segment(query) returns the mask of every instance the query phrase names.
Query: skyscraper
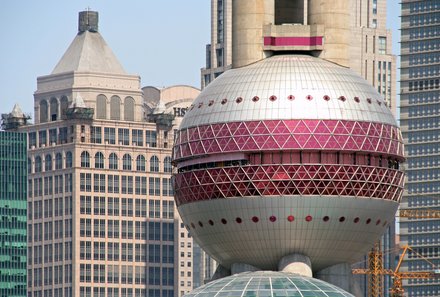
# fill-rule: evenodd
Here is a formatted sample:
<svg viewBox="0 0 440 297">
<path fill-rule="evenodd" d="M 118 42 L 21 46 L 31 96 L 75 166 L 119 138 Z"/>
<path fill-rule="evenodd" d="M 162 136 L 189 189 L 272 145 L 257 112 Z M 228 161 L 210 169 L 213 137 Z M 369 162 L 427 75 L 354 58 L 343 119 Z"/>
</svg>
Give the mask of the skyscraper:
<svg viewBox="0 0 440 297">
<path fill-rule="evenodd" d="M 21 133 L 0 131 L 0 210 L 1 214 L 0 227 L 0 284 L 0 296 L 6 296 L 23 297 L 27 296 L 26 287 L 27 264 L 26 255 L 27 250 L 26 213 L 27 172 L 26 133 Z"/>
<path fill-rule="evenodd" d="M 28 137 L 28 280 L 28 296 L 108 296 L 146 296 L 177 297 L 192 289 L 192 239 L 180 223 L 174 204 L 171 182 L 171 150 L 175 125 L 186 108 L 199 91 L 192 87 L 180 86 L 163 89 L 151 88 L 140 89 L 140 76 L 127 74 L 98 31 L 98 12 L 86 11 L 79 14 L 78 33 L 50 75 L 38 77 L 34 98 L 35 125 L 18 125 L 9 127 L 27 133 Z"/>
<path fill-rule="evenodd" d="M 440 1 L 415 1 L 403 0 L 402 4 L 401 33 L 402 31 L 401 47 L 401 117 L 400 121 L 406 145 L 407 165 L 406 164 L 407 182 L 402 208 L 421 209 L 428 208 L 435 209 L 440 207 L 440 176 L 439 172 L 440 160 L 440 85 L 439 80 L 440 70 L 440 40 L 439 36 L 440 28 Z M 402 219 L 400 225 L 401 241 L 409 245 L 427 258 L 438 267 L 440 263 L 440 219 Z M 440 296 L 440 279 L 412 280 L 403 283 L 408 296 Z M 422 271 L 432 269 L 428 263 L 417 257 L 407 257 L 402 268 L 411 271 Z"/>
</svg>

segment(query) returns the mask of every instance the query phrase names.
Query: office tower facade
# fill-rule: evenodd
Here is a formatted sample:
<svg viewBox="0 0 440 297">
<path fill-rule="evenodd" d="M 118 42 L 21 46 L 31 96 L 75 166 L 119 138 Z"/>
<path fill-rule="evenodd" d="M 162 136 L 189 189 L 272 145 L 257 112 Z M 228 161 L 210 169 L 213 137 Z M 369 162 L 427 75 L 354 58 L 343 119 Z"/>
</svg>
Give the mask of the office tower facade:
<svg viewBox="0 0 440 297">
<path fill-rule="evenodd" d="M 440 22 L 440 1 L 414 1 L 402 0 L 401 23 L 401 125 L 406 144 L 406 154 L 408 158 L 406 166 L 407 182 L 402 208 L 419 209 L 438 209 L 440 205 L 440 176 L 438 170 L 440 163 L 440 130 L 439 126 L 440 110 L 440 86 L 439 82 L 440 50 L 440 40 L 439 36 Z M 400 225 L 402 243 L 408 244 L 438 267 L 440 263 L 440 219 L 402 219 Z M 423 280 L 409 280 L 403 283 L 408 296 L 440 296 L 440 278 Z M 432 269 L 430 265 L 418 257 L 407 257 L 402 268 L 411 271 L 424 271 Z"/>
<path fill-rule="evenodd" d="M 181 224 L 175 210 L 171 182 L 171 150 L 175 125 L 180 117 L 174 115 L 173 109 L 185 109 L 199 91 L 189 87 L 175 87 L 153 94 L 141 91 L 139 76 L 127 74 L 98 31 L 98 12 L 80 12 L 78 33 L 50 75 L 38 77 L 34 98 L 35 110 L 35 124 L 15 128 L 28 134 L 28 296 L 108 296 L 158 296 L 177 297 L 192 289 L 192 240 Z"/>
<path fill-rule="evenodd" d="M 232 0 L 211 0 L 211 43 L 206 46 L 206 63 L 205 67 L 201 69 L 201 85 L 202 89 L 208 85 L 213 80 L 225 71 L 231 68 L 232 60 Z"/>
<path fill-rule="evenodd" d="M 22 133 L 0 131 L 0 210 L 1 214 L 0 229 L 0 255 L 1 259 L 0 274 L 0 296 L 4 296 L 23 297 L 27 296 L 26 287 L 27 264 L 26 254 L 27 250 L 26 213 L 27 171 L 26 134 Z"/>
</svg>

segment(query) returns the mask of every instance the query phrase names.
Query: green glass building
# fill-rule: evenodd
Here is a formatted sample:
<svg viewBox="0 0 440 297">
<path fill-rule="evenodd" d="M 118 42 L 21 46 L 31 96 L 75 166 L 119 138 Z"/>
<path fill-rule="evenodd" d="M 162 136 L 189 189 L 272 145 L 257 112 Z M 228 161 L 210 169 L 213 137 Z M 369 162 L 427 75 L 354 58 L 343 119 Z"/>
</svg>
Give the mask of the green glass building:
<svg viewBox="0 0 440 297">
<path fill-rule="evenodd" d="M 25 133 L 9 132 L 0 131 L 0 297 L 9 297 L 26 296 L 26 266 L 27 246 L 26 242 L 27 236 L 26 225 L 27 187 L 27 137 Z"/>
</svg>

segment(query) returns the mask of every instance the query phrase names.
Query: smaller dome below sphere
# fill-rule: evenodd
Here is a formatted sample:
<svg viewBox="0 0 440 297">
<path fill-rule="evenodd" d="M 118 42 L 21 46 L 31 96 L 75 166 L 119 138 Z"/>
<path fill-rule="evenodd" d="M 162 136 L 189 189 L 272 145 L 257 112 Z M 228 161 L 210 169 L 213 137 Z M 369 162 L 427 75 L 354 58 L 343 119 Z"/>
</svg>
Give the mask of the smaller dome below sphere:
<svg viewBox="0 0 440 297">
<path fill-rule="evenodd" d="M 333 285 L 314 278 L 301 276 L 297 274 L 268 271 L 258 271 L 256 272 L 246 272 L 234 275 L 217 280 L 200 287 L 185 295 L 185 297 L 213 297 L 211 296 L 252 297 L 299 296 L 329 297 L 327 296 L 338 297 L 353 297 L 353 295 Z"/>
</svg>

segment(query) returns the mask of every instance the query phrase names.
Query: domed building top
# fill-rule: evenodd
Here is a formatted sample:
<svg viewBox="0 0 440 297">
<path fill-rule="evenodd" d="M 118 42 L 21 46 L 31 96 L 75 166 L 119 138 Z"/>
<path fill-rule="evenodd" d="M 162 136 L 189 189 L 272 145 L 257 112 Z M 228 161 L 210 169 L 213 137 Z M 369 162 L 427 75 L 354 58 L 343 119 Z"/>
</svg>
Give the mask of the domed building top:
<svg viewBox="0 0 440 297">
<path fill-rule="evenodd" d="M 280 55 L 265 59 L 245 67 L 230 70 L 221 75 L 202 92 L 188 111 L 181 125 L 180 129 L 206 124 L 225 122 L 280 119 L 311 119 L 346 120 L 376 122 L 397 126 L 396 121 L 380 95 L 369 83 L 353 71 L 322 59 L 304 55 Z"/>
<path fill-rule="evenodd" d="M 335 286 L 320 280 L 314 278 L 306 277 L 295 274 L 279 272 L 265 271 L 259 271 L 257 272 L 245 272 L 220 279 L 209 283 L 185 295 L 185 297 L 202 297 L 225 296 L 264 297 L 287 296 L 294 296 L 303 297 L 307 296 L 322 297 L 353 297 L 353 295 Z"/>
</svg>

